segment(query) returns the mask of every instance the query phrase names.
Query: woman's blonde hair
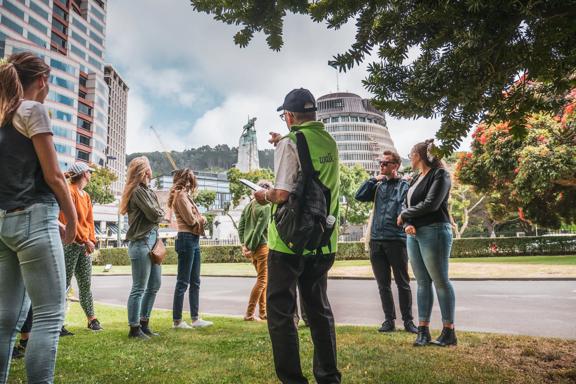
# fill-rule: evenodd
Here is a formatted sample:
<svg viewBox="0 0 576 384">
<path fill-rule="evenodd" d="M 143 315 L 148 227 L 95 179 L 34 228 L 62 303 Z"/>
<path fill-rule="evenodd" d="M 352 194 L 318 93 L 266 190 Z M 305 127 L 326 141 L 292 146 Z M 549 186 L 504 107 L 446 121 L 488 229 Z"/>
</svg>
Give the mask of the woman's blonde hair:
<svg viewBox="0 0 576 384">
<path fill-rule="evenodd" d="M 119 208 L 120 214 L 126 214 L 128 211 L 128 207 L 130 199 L 134 191 L 139 184 L 144 183 L 149 166 L 150 168 L 149 161 L 146 156 L 141 156 L 135 158 L 131 160 L 128 166 L 127 174 L 127 178 L 124 190 L 121 199 Z"/>
<path fill-rule="evenodd" d="M 188 168 L 185 168 L 174 171 L 173 180 L 173 185 L 171 188 L 168 200 L 168 208 L 172 209 L 175 197 L 177 193 L 181 191 L 185 191 L 188 193 L 195 194 L 197 187 L 197 179 L 192 170 Z"/>
<path fill-rule="evenodd" d="M 44 75 L 48 76 L 50 72 L 50 67 L 39 57 L 30 52 L 21 52 L 10 56 L 0 64 L 0 127 L 11 121 L 24 95 L 24 90 L 40 77 Z"/>
</svg>

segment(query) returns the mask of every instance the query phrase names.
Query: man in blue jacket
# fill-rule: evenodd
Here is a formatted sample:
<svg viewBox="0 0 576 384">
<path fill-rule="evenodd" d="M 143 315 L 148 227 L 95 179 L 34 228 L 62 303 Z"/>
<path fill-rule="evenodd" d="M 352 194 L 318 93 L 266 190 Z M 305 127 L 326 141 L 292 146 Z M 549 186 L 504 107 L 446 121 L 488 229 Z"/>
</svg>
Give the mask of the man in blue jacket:
<svg viewBox="0 0 576 384">
<path fill-rule="evenodd" d="M 379 290 L 382 305 L 385 316 L 385 320 L 379 330 L 381 332 L 391 332 L 395 330 L 396 312 L 391 287 L 391 272 L 392 270 L 399 294 L 400 307 L 405 330 L 412 333 L 417 333 L 417 329 L 413 322 L 412 309 L 412 298 L 408 268 L 408 258 L 406 248 L 406 235 L 403 228 L 397 225 L 396 220 L 401 211 L 403 202 L 409 187 L 409 183 L 398 176 L 398 169 L 401 163 L 400 157 L 396 152 L 386 150 L 380 162 L 380 174 L 368 180 L 360 187 L 355 196 L 356 200 L 364 202 L 373 202 L 373 214 L 370 232 L 370 259 Z"/>
</svg>

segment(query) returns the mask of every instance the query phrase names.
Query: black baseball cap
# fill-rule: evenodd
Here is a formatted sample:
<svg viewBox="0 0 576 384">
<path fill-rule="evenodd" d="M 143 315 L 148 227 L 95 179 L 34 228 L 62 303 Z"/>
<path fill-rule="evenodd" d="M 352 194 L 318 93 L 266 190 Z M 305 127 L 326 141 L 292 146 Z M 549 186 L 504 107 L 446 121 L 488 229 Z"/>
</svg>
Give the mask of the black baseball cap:
<svg viewBox="0 0 576 384">
<path fill-rule="evenodd" d="M 312 112 L 317 110 L 315 98 L 309 90 L 302 88 L 298 88 L 300 89 L 295 89 L 289 92 L 285 97 L 283 104 L 277 108 L 277 111 L 281 111 L 284 110 L 292 112 Z"/>
</svg>

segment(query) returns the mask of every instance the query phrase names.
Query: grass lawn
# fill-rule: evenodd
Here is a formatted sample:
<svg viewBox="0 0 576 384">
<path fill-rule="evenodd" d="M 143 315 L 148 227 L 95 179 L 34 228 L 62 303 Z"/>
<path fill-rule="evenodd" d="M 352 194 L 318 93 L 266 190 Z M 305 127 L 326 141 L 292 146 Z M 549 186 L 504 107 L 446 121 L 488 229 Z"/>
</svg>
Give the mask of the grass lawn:
<svg viewBox="0 0 576 384">
<path fill-rule="evenodd" d="M 468 259 L 460 258 L 451 259 L 450 275 L 454 278 L 515 278 L 519 277 L 526 278 L 561 277 L 576 277 L 576 256 L 532 256 L 522 257 L 469 258 Z M 203 263 L 201 269 L 202 276 L 224 275 L 229 276 L 256 276 L 254 268 L 251 263 Z M 349 260 L 347 261 L 336 261 L 330 272 L 330 276 L 371 278 L 373 275 L 369 260 Z M 113 266 L 111 272 L 103 273 L 103 266 L 94 266 L 94 274 L 130 274 L 130 266 Z M 175 275 L 177 271 L 177 265 L 163 265 L 163 275 Z"/>
<path fill-rule="evenodd" d="M 126 309 L 99 305 L 97 310 L 105 330 L 99 334 L 85 330 L 85 320 L 78 304 L 73 303 L 65 324 L 77 335 L 60 339 L 55 383 L 154 383 L 252 384 L 277 382 L 273 367 L 270 343 L 265 323 L 248 323 L 234 318 L 210 318 L 216 323 L 213 327 L 201 330 L 179 331 L 171 330 L 171 311 L 155 311 L 151 324 L 162 336 L 144 342 L 127 339 Z M 343 382 L 352 384 L 391 383 L 574 383 L 576 379 L 576 341 L 553 339 L 470 333 L 459 333 L 459 346 L 455 348 L 411 347 L 414 336 L 403 332 L 381 335 L 372 328 L 343 326 L 337 329 L 339 367 L 343 375 Z M 312 349 L 309 329 L 301 329 L 300 337 L 303 371 L 313 383 L 311 371 Z M 13 362 L 9 383 L 25 383 L 23 360 Z"/>
</svg>

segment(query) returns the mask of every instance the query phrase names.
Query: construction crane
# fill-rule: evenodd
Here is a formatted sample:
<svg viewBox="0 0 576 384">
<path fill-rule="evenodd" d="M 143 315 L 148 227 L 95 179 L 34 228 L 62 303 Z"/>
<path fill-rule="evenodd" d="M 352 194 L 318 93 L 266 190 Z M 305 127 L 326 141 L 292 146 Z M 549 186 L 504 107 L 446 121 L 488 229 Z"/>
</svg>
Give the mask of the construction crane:
<svg viewBox="0 0 576 384">
<path fill-rule="evenodd" d="M 153 126 L 150 126 L 150 128 L 153 132 L 157 138 L 160 145 L 161 146 L 164 153 L 173 167 L 173 171 L 178 169 L 174 160 L 170 153 L 165 146 L 162 141 L 159 134 Z"/>
</svg>

